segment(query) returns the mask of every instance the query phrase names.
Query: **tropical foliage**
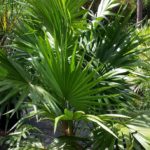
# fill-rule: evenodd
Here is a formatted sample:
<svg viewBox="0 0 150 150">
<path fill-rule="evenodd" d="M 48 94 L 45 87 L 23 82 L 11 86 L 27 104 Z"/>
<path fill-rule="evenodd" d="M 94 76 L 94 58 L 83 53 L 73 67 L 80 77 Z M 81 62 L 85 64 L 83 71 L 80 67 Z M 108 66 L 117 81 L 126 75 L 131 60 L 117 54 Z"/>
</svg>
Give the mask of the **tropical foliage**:
<svg viewBox="0 0 150 150">
<path fill-rule="evenodd" d="M 9 119 L 22 110 L 23 114 L 19 121 L 10 129 L 8 135 L 0 138 L 1 143 L 5 143 L 8 149 L 48 149 L 52 150 L 59 149 L 65 150 L 82 149 L 101 150 L 110 149 L 108 150 L 119 149 L 150 149 L 150 120 L 149 107 L 143 107 L 149 100 L 136 89 L 144 90 L 139 87 L 139 83 L 142 85 L 149 76 L 138 72 L 137 65 L 142 64 L 142 54 L 148 53 L 149 45 L 145 46 L 149 41 L 149 36 L 141 31 L 137 31 L 134 25 L 129 25 L 130 14 L 125 18 L 124 7 L 119 6 L 116 0 L 102 0 L 99 6 L 96 14 L 84 8 L 87 0 L 29 0 L 19 2 L 23 14 L 16 24 L 16 27 L 12 29 L 12 33 L 9 42 L 5 44 L 9 50 L 9 53 L 4 47 L 0 51 L 0 104 L 2 109 L 1 113 L 4 113 Z M 50 120 L 53 124 L 55 134 L 61 128 L 61 136 L 53 137 L 52 142 L 47 145 L 39 140 L 33 133 L 40 133 L 39 129 L 29 125 L 27 121 L 32 118 L 39 120 Z M 4 106 L 13 101 L 16 107 L 4 111 Z M 116 9 L 117 6 L 118 10 L 113 13 L 112 9 Z M 148 61 L 143 59 L 146 63 Z"/>
</svg>

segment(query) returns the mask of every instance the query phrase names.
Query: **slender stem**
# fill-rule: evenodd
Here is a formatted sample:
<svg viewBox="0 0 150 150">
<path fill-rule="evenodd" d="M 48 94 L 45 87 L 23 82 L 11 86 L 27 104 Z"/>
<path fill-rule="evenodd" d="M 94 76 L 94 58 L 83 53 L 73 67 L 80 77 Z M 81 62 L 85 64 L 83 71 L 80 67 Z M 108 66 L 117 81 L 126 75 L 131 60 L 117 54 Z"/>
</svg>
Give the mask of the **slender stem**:
<svg viewBox="0 0 150 150">
<path fill-rule="evenodd" d="M 73 122 L 71 121 L 62 121 L 62 124 L 64 135 L 69 136 L 73 136 L 74 135 L 73 130 Z"/>
</svg>

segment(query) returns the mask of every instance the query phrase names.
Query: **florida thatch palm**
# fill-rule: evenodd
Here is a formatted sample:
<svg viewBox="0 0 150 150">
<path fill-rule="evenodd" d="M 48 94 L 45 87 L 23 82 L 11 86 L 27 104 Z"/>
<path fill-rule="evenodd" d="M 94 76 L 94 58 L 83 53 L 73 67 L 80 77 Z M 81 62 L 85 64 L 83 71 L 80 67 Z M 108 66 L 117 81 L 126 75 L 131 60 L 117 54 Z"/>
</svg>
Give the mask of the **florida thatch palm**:
<svg viewBox="0 0 150 150">
<path fill-rule="evenodd" d="M 86 15 L 87 11 L 81 8 L 86 2 L 86 0 L 80 0 L 76 1 L 72 0 L 33 0 L 28 2 L 30 14 L 26 14 L 25 20 L 18 25 L 13 43 L 13 47 L 16 51 L 9 57 L 2 49 L 0 55 L 1 64 L 0 83 L 0 92 L 6 91 L 9 93 L 0 101 L 1 105 L 14 95 L 18 93 L 20 97 L 16 106 L 12 113 L 14 113 L 22 104 L 25 100 L 32 103 L 37 110 L 33 114 L 39 115 L 40 119 L 47 119 L 55 121 L 55 131 L 60 120 L 66 140 L 63 139 L 58 146 L 63 146 L 68 148 L 76 143 L 78 145 L 73 149 L 86 149 L 90 143 L 92 149 L 98 149 L 101 142 L 97 143 L 98 139 L 110 137 L 109 142 L 101 145 L 100 149 L 108 148 L 112 150 L 114 145 L 117 146 L 123 142 L 116 144 L 118 133 L 117 129 L 122 129 L 124 125 L 130 124 L 130 118 L 121 114 L 127 114 L 127 107 L 135 105 L 134 100 L 139 98 L 130 88 L 133 84 L 129 84 L 127 77 L 131 74 L 130 70 L 137 60 L 137 55 L 140 51 L 138 47 L 145 39 L 141 39 L 135 32 L 134 27 L 125 32 L 125 20 L 116 15 L 115 20 L 109 24 L 102 19 L 109 11 L 109 9 L 117 5 L 110 1 L 102 1 L 105 5 L 104 9 L 101 4 L 96 19 L 87 24 Z M 82 145 L 77 142 L 82 138 L 77 138 L 79 129 L 76 123 L 82 121 L 94 122 L 90 124 L 94 130 L 92 140 L 87 141 Z M 127 139 L 128 147 L 132 146 L 132 144 Z M 49 148 L 51 149 L 57 145 L 53 144 Z M 98 23 L 103 20 L 104 26 Z M 130 127 L 128 127 L 129 131 L 124 133 L 130 134 Z M 67 136 L 75 138 L 68 139 Z M 150 146 L 144 141 L 147 147 Z M 90 135 L 85 135 L 90 139 Z M 83 137 L 82 142 L 86 141 Z"/>
</svg>

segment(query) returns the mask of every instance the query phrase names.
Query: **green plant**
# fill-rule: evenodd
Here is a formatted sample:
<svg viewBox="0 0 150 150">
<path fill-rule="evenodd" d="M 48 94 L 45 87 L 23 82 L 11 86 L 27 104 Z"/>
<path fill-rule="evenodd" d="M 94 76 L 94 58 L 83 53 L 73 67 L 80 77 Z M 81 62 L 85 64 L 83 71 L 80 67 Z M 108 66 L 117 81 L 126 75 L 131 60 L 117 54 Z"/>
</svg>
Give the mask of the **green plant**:
<svg viewBox="0 0 150 150">
<path fill-rule="evenodd" d="M 23 8 L 26 7 L 21 4 L 23 4 L 23 0 L 19 2 L 20 1 L 8 0 L 2 0 L 0 3 L 0 47 L 2 50 L 0 51 L 4 51 L 5 55 L 9 55 L 8 56 L 13 54 L 13 49 L 8 46 L 11 42 L 13 38 L 14 32 L 13 32 L 18 21 L 21 20 L 21 16 L 23 15 Z M 4 114 L 7 112 L 12 110 L 10 109 L 14 109 L 15 105 L 15 104 L 18 100 L 19 95 L 17 95 L 18 93 L 17 94 L 13 96 L 8 98 L 6 102 L 3 103 L 3 105 L 0 105 L 0 129 L 3 133 L 5 130 L 5 134 L 18 120 L 20 115 L 20 111 L 17 112 L 10 118 L 9 114 Z M 7 94 L 7 89 L 5 92 L 5 88 L 0 90 L 0 96 L 1 100 L 5 98 Z M 0 72 L 2 78 L 0 79 L 3 79 L 3 75 L 7 74 L 4 69 L 0 66 Z"/>
<path fill-rule="evenodd" d="M 90 148 L 94 150 L 107 148 L 111 150 L 115 147 L 126 148 L 132 149 L 136 143 L 140 144 L 148 150 L 150 146 L 148 140 L 136 141 L 139 137 L 144 139 L 138 130 L 132 128 L 131 124 L 137 125 L 136 119 L 139 114 L 134 113 L 135 106 L 140 101 L 140 97 L 132 90 L 133 83 L 131 81 L 130 76 L 134 74 L 132 71 L 138 60 L 138 54 L 143 50 L 139 46 L 148 39 L 145 37 L 140 37 L 132 26 L 127 26 L 128 22 L 121 14 L 116 14 L 111 22 L 104 19 L 106 14 L 111 15 L 109 9 L 116 6 L 113 0 L 102 1 L 107 7 L 98 13 L 96 19 L 87 22 L 86 18 L 87 10 L 81 8 L 86 2 L 86 0 L 81 0 L 77 1 L 71 0 L 33 0 L 28 2 L 28 12 L 24 20 L 19 23 L 15 32 L 15 38 L 12 45 L 15 51 L 11 56 L 6 55 L 1 49 L 0 56 L 0 64 L 2 72 L 0 75 L 0 89 L 2 92 L 7 91 L 8 94 L 0 101 L 0 105 L 6 102 L 10 98 L 18 93 L 19 97 L 14 110 L 7 112 L 14 114 L 20 108 L 26 107 L 31 108 L 26 103 L 30 104 L 34 109 L 21 119 L 16 125 L 17 129 L 23 125 L 24 121 L 36 115 L 42 120 L 51 120 L 54 124 L 54 132 L 58 125 L 62 127 L 62 132 L 64 136 L 60 137 L 48 146 L 47 149 L 73 149 L 86 149 Z M 84 128 L 88 131 L 86 135 L 82 135 Z M 148 125 L 145 131 L 149 131 Z M 124 142 L 119 140 L 120 136 Z M 85 122 L 85 128 L 82 126 Z M 108 139 L 108 143 L 104 142 Z"/>
</svg>

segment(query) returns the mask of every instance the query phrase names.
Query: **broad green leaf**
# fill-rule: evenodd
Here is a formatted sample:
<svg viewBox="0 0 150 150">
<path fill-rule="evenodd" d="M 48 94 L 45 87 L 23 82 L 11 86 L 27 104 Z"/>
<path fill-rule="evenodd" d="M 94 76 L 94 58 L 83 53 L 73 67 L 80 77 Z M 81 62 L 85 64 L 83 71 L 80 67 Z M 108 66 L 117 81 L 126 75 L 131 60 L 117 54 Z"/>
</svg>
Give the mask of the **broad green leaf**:
<svg viewBox="0 0 150 150">
<path fill-rule="evenodd" d="M 65 109 L 64 112 L 64 114 L 69 121 L 69 119 L 72 120 L 73 118 L 73 112 L 68 110 L 69 109 Z"/>
</svg>

